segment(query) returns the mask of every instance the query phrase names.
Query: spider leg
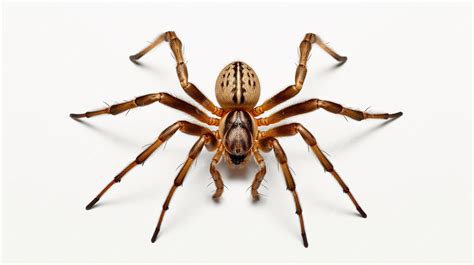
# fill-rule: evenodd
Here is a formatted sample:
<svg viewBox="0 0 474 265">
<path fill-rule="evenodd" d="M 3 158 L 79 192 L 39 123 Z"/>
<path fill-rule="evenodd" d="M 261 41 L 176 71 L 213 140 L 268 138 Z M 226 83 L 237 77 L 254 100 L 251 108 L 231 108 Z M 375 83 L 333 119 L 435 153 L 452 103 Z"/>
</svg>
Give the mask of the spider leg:
<svg viewBox="0 0 474 265">
<path fill-rule="evenodd" d="M 184 121 L 178 121 L 170 126 L 164 130 L 154 142 L 139 155 L 136 158 L 133 162 L 132 162 L 116 176 L 113 179 L 86 207 L 86 210 L 90 210 L 111 187 L 116 183 L 120 182 L 123 177 L 132 169 L 137 165 L 145 162 L 151 155 L 155 151 L 160 147 L 162 143 L 166 141 L 172 136 L 179 130 L 184 133 L 197 136 L 208 135 L 210 144 L 206 147 L 211 150 L 214 149 L 217 144 L 217 140 L 214 136 L 210 130 L 204 127 Z"/>
<path fill-rule="evenodd" d="M 154 243 L 157 237 L 165 214 L 169 207 L 170 202 L 173 196 L 175 191 L 178 187 L 182 185 L 186 175 L 192 163 L 197 157 L 200 153 L 203 147 L 207 142 L 212 141 L 213 135 L 206 134 L 200 136 L 200 137 L 193 146 L 190 151 L 188 157 L 183 166 L 176 177 L 167 197 L 165 201 L 155 230 L 152 237 L 151 241 Z"/>
<path fill-rule="evenodd" d="M 224 146 L 222 143 L 218 148 L 218 149 L 213 158 L 210 167 L 210 171 L 214 182 L 216 187 L 216 190 L 213 196 L 212 196 L 214 200 L 218 200 L 221 196 L 223 192 L 224 188 L 224 184 L 222 180 L 221 175 L 217 168 L 217 164 L 220 162 L 222 155 L 224 151 Z"/>
<path fill-rule="evenodd" d="M 123 103 L 116 104 L 100 110 L 87 112 L 82 114 L 70 114 L 70 117 L 75 119 L 80 118 L 88 118 L 100 115 L 107 114 L 117 115 L 118 114 L 131 109 L 151 104 L 157 101 L 172 108 L 179 110 L 188 114 L 192 116 L 198 120 L 209 125 L 219 125 L 219 120 L 208 116 L 208 115 L 196 107 L 186 102 L 167 93 L 155 93 L 138 97 L 133 100 L 128 101 Z"/>
<path fill-rule="evenodd" d="M 188 81 L 188 74 L 187 67 L 184 61 L 182 46 L 181 41 L 173 31 L 169 31 L 159 35 L 155 40 L 142 50 L 136 54 L 129 57 L 132 62 L 137 63 L 137 61 L 155 47 L 164 41 L 169 42 L 170 47 L 173 53 L 175 59 L 177 63 L 176 69 L 179 80 L 182 87 L 188 95 L 210 112 L 218 116 L 223 116 L 223 110 L 214 105 L 196 86 Z"/>
<path fill-rule="evenodd" d="M 263 180 L 266 173 L 266 166 L 263 158 L 258 150 L 258 146 L 255 146 L 253 150 L 254 158 L 257 164 L 259 169 L 256 174 L 252 183 L 251 190 L 251 192 L 253 199 L 257 201 L 260 198 L 258 190 Z"/>
<path fill-rule="evenodd" d="M 295 135 L 299 133 L 307 144 L 309 145 L 313 152 L 316 156 L 325 170 L 331 173 L 343 190 L 343 192 L 347 194 L 358 211 L 363 218 L 367 217 L 366 213 L 362 209 L 351 192 L 350 192 L 349 188 L 335 170 L 333 166 L 318 146 L 315 138 L 305 127 L 298 123 L 290 124 L 279 126 L 262 133 L 264 135 L 261 137 L 270 137 L 270 139 L 274 137 L 291 136 Z"/>
<path fill-rule="evenodd" d="M 289 169 L 286 155 L 283 149 L 279 143 L 278 140 L 272 137 L 268 137 L 258 142 L 259 149 L 266 151 L 273 149 L 276 157 L 282 169 L 285 179 L 288 190 L 292 193 L 294 200 L 296 208 L 296 214 L 298 215 L 300 224 L 301 233 L 303 241 L 305 247 L 308 247 L 308 243 L 306 235 L 304 223 L 302 214 L 302 210 L 296 190 L 296 185 Z"/>
<path fill-rule="evenodd" d="M 256 119 L 259 126 L 264 126 L 276 123 L 280 121 L 293 116 L 302 114 L 310 112 L 321 108 L 332 113 L 339 114 L 343 115 L 355 120 L 360 121 L 366 119 L 382 119 L 397 118 L 403 115 L 403 113 L 399 112 L 391 114 L 387 113 L 376 114 L 372 113 L 364 112 L 343 107 L 339 104 L 328 101 L 316 99 L 311 99 L 306 101 L 289 106 L 265 118 Z"/>
<path fill-rule="evenodd" d="M 265 101 L 262 105 L 255 107 L 252 111 L 253 116 L 258 116 L 267 111 L 282 103 L 298 94 L 302 88 L 306 76 L 307 70 L 306 65 L 312 48 L 312 44 L 316 43 L 325 51 L 335 59 L 341 64 L 346 63 L 347 57 L 341 56 L 329 47 L 322 41 L 320 37 L 312 33 L 307 33 L 304 38 L 300 44 L 299 49 L 300 53 L 299 60 L 299 64 L 297 67 L 295 75 L 295 84 L 289 86 L 278 93 L 269 99 Z"/>
</svg>

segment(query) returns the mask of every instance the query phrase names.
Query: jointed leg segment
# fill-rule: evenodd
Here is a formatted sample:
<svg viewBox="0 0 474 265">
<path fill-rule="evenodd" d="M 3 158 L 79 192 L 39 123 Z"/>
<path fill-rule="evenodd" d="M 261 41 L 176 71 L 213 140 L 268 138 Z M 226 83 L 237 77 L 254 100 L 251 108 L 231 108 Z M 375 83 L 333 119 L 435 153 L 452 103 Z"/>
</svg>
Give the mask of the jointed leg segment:
<svg viewBox="0 0 474 265">
<path fill-rule="evenodd" d="M 221 158 L 224 151 L 224 146 L 222 143 L 218 148 L 218 149 L 213 158 L 210 167 L 210 172 L 216 187 L 216 190 L 213 196 L 212 195 L 213 199 L 218 200 L 221 196 L 223 192 L 224 186 L 220 173 L 217 168 L 217 164 L 218 164 Z"/>
<path fill-rule="evenodd" d="M 96 116 L 105 114 L 109 114 L 116 115 L 123 112 L 134 108 L 148 105 L 158 101 L 163 104 L 186 113 L 192 116 L 198 120 L 209 125 L 219 125 L 219 120 L 215 118 L 210 117 L 205 113 L 196 107 L 186 102 L 167 93 L 155 93 L 138 97 L 133 100 L 128 101 L 123 103 L 115 104 L 107 108 L 95 111 L 88 112 L 81 114 L 70 114 L 70 117 L 77 119 L 78 118 L 88 118 Z"/>
<path fill-rule="evenodd" d="M 182 185 L 186 175 L 192 163 L 197 157 L 200 153 L 204 145 L 210 141 L 211 135 L 207 134 L 208 135 L 201 135 L 194 145 L 191 149 L 189 153 L 188 157 L 180 171 L 174 181 L 173 185 L 170 190 L 168 195 L 163 205 L 162 211 L 160 215 L 159 220 L 151 240 L 153 242 L 155 242 L 159 232 L 165 214 L 169 207 L 170 202 L 173 196 L 175 191 L 178 187 Z"/>
<path fill-rule="evenodd" d="M 260 115 L 266 111 L 271 109 L 285 101 L 295 96 L 301 90 L 306 76 L 307 70 L 306 66 L 312 46 L 315 42 L 318 45 L 335 59 L 343 64 L 347 59 L 347 57 L 341 56 L 329 47 L 322 41 L 320 37 L 312 33 L 307 33 L 304 38 L 300 45 L 300 53 L 299 64 L 296 71 L 295 76 L 295 84 L 289 86 L 269 99 L 265 101 L 262 105 L 255 107 L 251 112 L 256 116 Z"/>
<path fill-rule="evenodd" d="M 296 214 L 298 215 L 300 224 L 301 233 L 303 241 L 305 247 L 308 247 L 308 243 L 302 214 L 302 210 L 296 190 L 296 185 L 289 169 L 286 155 L 284 151 L 278 141 L 275 138 L 269 137 L 259 142 L 259 149 L 266 151 L 273 149 L 276 157 L 282 169 L 285 179 L 288 190 L 292 192 L 296 208 Z"/>
<path fill-rule="evenodd" d="M 258 189 L 260 186 L 263 180 L 266 173 L 266 166 L 264 160 L 257 148 L 256 146 L 253 150 L 254 158 L 257 164 L 259 169 L 256 174 L 252 183 L 251 189 L 251 193 L 254 200 L 259 200 L 260 196 Z"/>
<path fill-rule="evenodd" d="M 264 137 L 273 137 L 290 136 L 295 135 L 299 133 L 307 144 L 309 145 L 313 152 L 316 156 L 325 170 L 331 173 L 343 190 L 343 192 L 347 194 L 362 217 L 366 218 L 367 216 L 358 203 L 350 191 L 348 187 L 341 178 L 335 170 L 333 166 L 318 146 L 315 137 L 304 127 L 298 123 L 293 123 L 273 128 L 263 133 Z"/>
<path fill-rule="evenodd" d="M 223 110 L 215 105 L 193 84 L 188 81 L 188 74 L 187 67 L 184 61 L 183 53 L 182 48 L 182 44 L 180 40 L 173 31 L 169 31 L 160 35 L 149 45 L 135 55 L 130 56 L 130 60 L 135 63 L 143 56 L 155 47 L 164 41 L 169 42 L 169 44 L 177 63 L 176 69 L 179 80 L 182 87 L 188 95 L 210 112 L 218 116 L 223 116 Z"/>
<path fill-rule="evenodd" d="M 132 169 L 137 165 L 145 162 L 150 156 L 150 155 L 160 147 L 162 143 L 166 141 L 172 136 L 179 130 L 187 134 L 198 136 L 204 135 L 208 135 L 208 149 L 214 149 L 217 143 L 217 140 L 214 136 L 210 130 L 204 127 L 190 123 L 186 121 L 178 121 L 164 130 L 154 142 L 139 155 L 136 158 L 133 162 L 132 162 L 123 170 L 97 195 L 86 207 L 87 210 L 91 209 L 108 190 L 116 183 L 120 182 L 123 177 Z"/>
<path fill-rule="evenodd" d="M 287 107 L 277 112 L 270 115 L 269 117 L 257 119 L 257 124 L 260 126 L 264 126 L 276 123 L 282 120 L 293 116 L 310 112 L 321 108 L 332 113 L 339 114 L 343 115 L 355 120 L 360 121 L 366 119 L 383 119 L 396 118 L 402 116 L 403 112 L 399 112 L 392 114 L 387 113 L 377 114 L 370 113 L 352 109 L 346 108 L 339 104 L 329 101 L 322 100 L 316 99 L 312 99 L 304 102 L 298 103 Z"/>
</svg>

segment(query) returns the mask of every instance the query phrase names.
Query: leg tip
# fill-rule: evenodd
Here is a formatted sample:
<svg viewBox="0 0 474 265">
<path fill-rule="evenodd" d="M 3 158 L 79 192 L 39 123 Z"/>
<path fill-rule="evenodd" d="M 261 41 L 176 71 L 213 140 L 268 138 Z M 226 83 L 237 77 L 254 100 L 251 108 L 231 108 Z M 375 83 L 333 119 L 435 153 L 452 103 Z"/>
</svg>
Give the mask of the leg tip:
<svg viewBox="0 0 474 265">
<path fill-rule="evenodd" d="M 97 197 L 95 198 L 87 205 L 85 209 L 88 210 L 92 209 L 94 205 L 98 202 L 99 198 L 100 197 Z"/>
<path fill-rule="evenodd" d="M 140 57 L 136 55 L 132 55 L 130 56 L 129 57 L 130 61 L 135 64 L 141 64 L 137 61 L 141 58 Z"/>
<path fill-rule="evenodd" d="M 251 193 L 253 201 L 254 202 L 256 202 L 260 200 L 260 193 L 256 190 L 252 189 Z"/>
<path fill-rule="evenodd" d="M 343 63 L 347 63 L 346 62 L 348 59 L 349 58 L 345 56 L 341 56 L 339 63 L 340 61 L 340 65 L 345 64 Z"/>
<path fill-rule="evenodd" d="M 221 197 L 222 193 L 223 192 L 220 192 L 216 191 L 212 196 L 213 199 L 219 199 Z"/>
<path fill-rule="evenodd" d="M 392 113 L 391 118 L 397 118 L 402 116 L 403 114 L 403 112 L 398 112 L 393 114 Z"/>
<path fill-rule="evenodd" d="M 305 233 L 302 233 L 303 243 L 305 248 L 308 248 L 308 243 L 307 238 Z"/>
<path fill-rule="evenodd" d="M 156 229 L 151 239 L 151 242 L 154 243 L 155 243 L 156 240 L 159 232 L 161 230 L 157 229 Z"/>
<path fill-rule="evenodd" d="M 217 203 L 219 203 L 223 192 L 218 190 L 219 191 L 217 191 L 213 194 L 212 199 Z"/>
<path fill-rule="evenodd" d="M 252 198 L 253 202 L 257 202 L 260 201 L 260 195 L 256 194 L 257 195 L 253 195 Z"/>
<path fill-rule="evenodd" d="M 85 115 L 83 114 L 76 114 L 72 113 L 68 116 L 70 116 L 70 118 L 76 119 L 85 117 Z"/>
<path fill-rule="evenodd" d="M 357 207 L 358 212 L 360 213 L 361 217 L 366 218 L 367 218 L 367 214 L 363 211 L 361 207 Z"/>
</svg>

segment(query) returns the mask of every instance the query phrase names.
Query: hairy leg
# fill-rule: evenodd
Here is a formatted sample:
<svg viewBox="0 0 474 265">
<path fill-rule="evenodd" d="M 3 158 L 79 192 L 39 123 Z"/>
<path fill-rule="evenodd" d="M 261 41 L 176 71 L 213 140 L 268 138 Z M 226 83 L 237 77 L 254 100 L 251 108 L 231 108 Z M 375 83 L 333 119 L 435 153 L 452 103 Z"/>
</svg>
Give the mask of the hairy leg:
<svg viewBox="0 0 474 265">
<path fill-rule="evenodd" d="M 273 149 L 276 157 L 282 169 L 285 179 L 288 190 L 292 193 L 294 200 L 296 208 L 296 214 L 298 215 L 300 224 L 301 233 L 303 241 L 305 247 L 308 247 L 308 243 L 306 235 L 304 223 L 302 214 L 302 210 L 296 190 L 296 185 L 289 169 L 286 155 L 283 149 L 279 143 L 275 138 L 268 137 L 264 139 L 258 143 L 259 149 L 266 151 Z"/>
<path fill-rule="evenodd" d="M 355 120 L 360 121 L 366 119 L 382 119 L 397 118 L 403 115 L 403 113 L 399 112 L 391 114 L 387 113 L 378 114 L 370 113 L 352 109 L 346 108 L 339 104 L 328 101 L 316 99 L 312 99 L 289 106 L 265 118 L 256 119 L 259 126 L 264 126 L 276 123 L 280 121 L 293 116 L 302 114 L 310 112 L 321 108 L 332 113 L 339 114 L 343 115 Z"/>
<path fill-rule="evenodd" d="M 260 186 L 263 180 L 266 173 L 266 166 L 263 158 L 258 150 L 258 148 L 256 145 L 253 149 L 254 158 L 257 164 L 259 169 L 256 174 L 252 183 L 251 189 L 251 193 L 254 200 L 259 200 L 260 196 L 258 189 Z"/>
<path fill-rule="evenodd" d="M 179 130 L 184 133 L 197 136 L 205 135 L 209 135 L 209 143 L 207 148 L 211 150 L 214 149 L 217 144 L 217 140 L 214 136 L 210 130 L 204 127 L 184 121 L 178 121 L 164 130 L 154 142 L 139 155 L 123 170 L 116 176 L 113 179 L 86 207 L 87 210 L 91 209 L 110 188 L 116 183 L 120 182 L 123 177 L 132 169 L 137 165 L 143 163 L 160 147 L 162 143 L 168 140 L 172 136 Z"/>
<path fill-rule="evenodd" d="M 200 137 L 193 146 L 190 151 L 188 157 L 180 171 L 175 179 L 173 184 L 165 201 L 163 205 L 161 213 L 155 230 L 151 240 L 153 242 L 155 242 L 159 232 L 165 214 L 169 207 L 170 202 L 172 198 L 177 187 L 181 186 L 192 163 L 197 157 L 200 153 L 204 145 L 211 140 L 210 135 L 206 134 L 207 135 L 201 135 Z"/>
<path fill-rule="evenodd" d="M 212 195 L 213 199 L 218 200 L 221 196 L 223 192 L 224 186 L 220 173 L 217 168 L 217 164 L 220 162 L 222 155 L 224 151 L 224 146 L 222 143 L 218 148 L 218 149 L 213 158 L 210 167 L 210 172 L 216 187 L 216 190 L 213 196 Z"/>
<path fill-rule="evenodd" d="M 318 146 L 315 138 L 305 127 L 298 123 L 293 123 L 273 128 L 267 131 L 262 133 L 262 137 L 268 137 L 272 138 L 274 137 L 291 136 L 295 135 L 299 133 L 307 144 L 309 145 L 313 152 L 316 156 L 325 170 L 325 171 L 330 172 L 339 184 L 343 190 L 343 192 L 347 194 L 358 211 L 363 218 L 367 217 L 366 213 L 362 209 L 349 189 L 349 188 L 335 170 L 333 166 Z"/>
<path fill-rule="evenodd" d="M 265 112 L 293 97 L 302 89 L 304 81 L 306 76 L 307 70 L 306 66 L 310 53 L 313 43 L 319 44 L 318 45 L 335 59 L 343 64 L 347 59 L 347 57 L 341 56 L 334 51 L 330 48 L 322 41 L 320 37 L 312 33 L 307 33 L 304 38 L 300 45 L 300 53 L 299 64 L 296 71 L 295 78 L 295 84 L 289 86 L 269 99 L 265 101 L 262 105 L 255 107 L 252 111 L 253 115 L 256 116 L 260 115 Z"/>
<path fill-rule="evenodd" d="M 155 93 L 138 97 L 133 100 L 128 101 L 123 103 L 115 104 L 109 107 L 95 111 L 92 111 L 81 114 L 70 114 L 70 117 L 75 119 L 80 118 L 88 118 L 96 116 L 105 114 L 109 114 L 116 115 L 123 112 L 134 108 L 148 105 L 158 101 L 163 104 L 186 113 L 192 116 L 198 120 L 209 125 L 219 125 L 219 119 L 214 118 L 210 117 L 205 113 L 194 106 L 180 99 L 170 95 L 167 93 Z"/>
<path fill-rule="evenodd" d="M 169 44 L 177 63 L 176 69 L 179 80 L 182 87 L 187 94 L 209 111 L 218 116 L 223 116 L 223 110 L 214 105 L 195 85 L 188 81 L 188 74 L 187 67 L 184 61 L 182 46 L 182 44 L 180 40 L 173 31 L 169 31 L 159 35 L 153 42 L 135 55 L 130 56 L 130 60 L 135 63 L 143 56 L 155 47 L 164 41 L 169 42 Z"/>
</svg>

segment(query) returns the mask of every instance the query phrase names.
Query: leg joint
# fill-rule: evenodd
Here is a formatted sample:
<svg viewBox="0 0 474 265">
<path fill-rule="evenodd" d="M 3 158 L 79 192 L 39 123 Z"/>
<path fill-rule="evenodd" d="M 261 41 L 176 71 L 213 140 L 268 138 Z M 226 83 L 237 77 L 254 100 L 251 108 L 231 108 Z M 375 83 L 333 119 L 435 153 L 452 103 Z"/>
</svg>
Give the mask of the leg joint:
<svg viewBox="0 0 474 265">
<path fill-rule="evenodd" d="M 162 93 L 156 93 L 154 94 L 150 94 L 138 97 L 134 100 L 134 103 L 138 106 L 143 106 L 148 105 L 157 101 L 159 101 L 162 99 L 163 95 Z"/>
<path fill-rule="evenodd" d="M 177 178 L 179 177 L 175 178 L 174 182 L 174 186 L 178 187 L 182 185 L 183 183 L 184 178 Z"/>
<path fill-rule="evenodd" d="M 361 111 L 348 109 L 346 108 L 342 108 L 342 109 L 340 112 L 341 115 L 344 115 L 349 117 L 355 120 L 360 121 L 366 119 L 366 115 L 365 113 Z"/>
<path fill-rule="evenodd" d="M 276 155 L 278 161 L 282 167 L 287 166 L 287 159 L 286 155 L 282 149 L 280 148 L 273 148 Z"/>
<path fill-rule="evenodd" d="M 316 34 L 312 33 L 307 33 L 304 38 L 304 40 L 309 41 L 311 43 L 312 43 L 316 42 L 317 38 L 318 38 Z"/>
<path fill-rule="evenodd" d="M 295 76 L 295 86 L 298 91 L 300 91 L 303 85 L 307 72 L 307 70 L 306 66 L 300 63 L 297 68 Z"/>
<path fill-rule="evenodd" d="M 165 141 L 170 137 L 178 130 L 179 130 L 185 125 L 185 121 L 178 121 L 176 122 L 167 128 L 159 135 L 158 140 L 163 141 Z"/>
<path fill-rule="evenodd" d="M 350 192 L 349 188 L 347 186 L 343 186 L 343 192 L 347 194 L 348 193 Z"/>
<path fill-rule="evenodd" d="M 299 93 L 302 88 L 302 86 L 298 86 L 297 84 L 290 86 L 290 89 L 294 91 L 295 93 L 295 95 Z"/>
<path fill-rule="evenodd" d="M 328 161 L 330 160 L 324 159 L 326 160 L 325 162 L 327 163 L 323 163 L 323 168 L 324 166 L 325 171 L 332 173 L 334 170 L 333 165 Z"/>
<path fill-rule="evenodd" d="M 178 61 L 178 63 L 176 67 L 176 69 L 180 83 L 183 89 L 186 89 L 190 83 L 188 83 L 188 73 L 186 64 L 183 62 Z"/>
<path fill-rule="evenodd" d="M 259 106 L 257 107 L 252 110 L 252 114 L 255 116 L 258 116 L 262 114 L 263 112 L 264 114 L 264 111 L 262 107 L 263 106 Z"/>
<path fill-rule="evenodd" d="M 304 126 L 299 123 L 294 123 L 294 125 L 296 132 L 300 134 L 304 141 L 311 147 L 316 146 L 317 144 L 317 142 L 315 138 Z"/>
<path fill-rule="evenodd" d="M 170 41 L 177 38 L 177 37 L 174 31 L 168 31 L 164 33 L 165 37 L 166 42 L 167 41 Z"/>
<path fill-rule="evenodd" d="M 260 126 L 266 126 L 270 124 L 269 120 L 267 119 L 269 118 L 260 118 L 258 119 L 257 120 L 257 125 Z"/>
<path fill-rule="evenodd" d="M 317 103 L 318 107 L 321 107 L 326 110 L 333 113 L 338 114 L 342 112 L 344 108 L 339 104 L 333 102 L 322 100 L 318 100 Z"/>
</svg>

